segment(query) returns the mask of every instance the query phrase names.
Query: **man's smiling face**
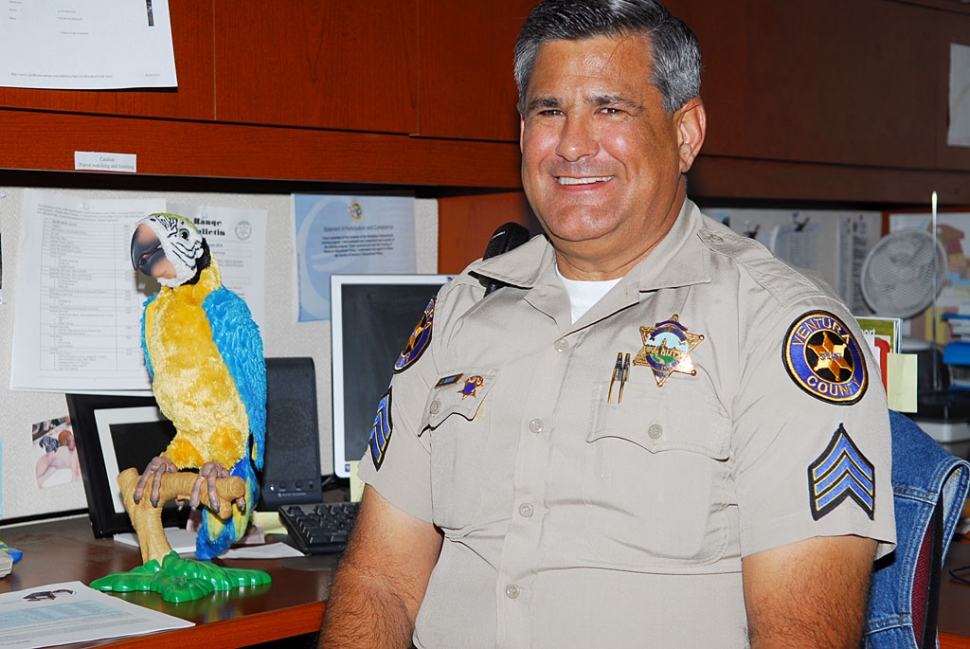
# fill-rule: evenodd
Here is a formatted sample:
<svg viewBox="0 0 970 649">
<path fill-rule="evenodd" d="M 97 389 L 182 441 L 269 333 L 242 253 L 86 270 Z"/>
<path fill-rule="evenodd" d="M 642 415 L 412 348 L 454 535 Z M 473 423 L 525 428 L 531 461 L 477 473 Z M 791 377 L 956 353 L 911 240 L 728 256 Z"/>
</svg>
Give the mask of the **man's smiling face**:
<svg viewBox="0 0 970 649">
<path fill-rule="evenodd" d="M 560 269 L 566 275 L 581 279 L 605 279 L 605 275 L 621 276 L 661 240 L 678 215 L 685 195 L 682 174 L 688 170 L 703 138 L 684 128 L 684 115 L 695 109 L 703 120 L 701 101 L 693 100 L 674 113 L 665 112 L 660 91 L 650 83 L 652 64 L 649 41 L 641 35 L 618 38 L 598 37 L 576 41 L 556 40 L 542 44 L 538 50 L 529 84 L 521 123 L 522 175 L 525 192 L 557 251 Z"/>
</svg>

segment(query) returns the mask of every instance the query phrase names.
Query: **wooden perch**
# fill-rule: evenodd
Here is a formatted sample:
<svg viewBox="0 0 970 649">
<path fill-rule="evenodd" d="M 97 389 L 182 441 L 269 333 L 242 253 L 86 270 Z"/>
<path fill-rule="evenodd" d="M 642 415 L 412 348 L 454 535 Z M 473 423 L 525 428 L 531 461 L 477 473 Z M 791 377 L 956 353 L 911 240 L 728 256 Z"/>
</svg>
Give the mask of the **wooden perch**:
<svg viewBox="0 0 970 649">
<path fill-rule="evenodd" d="M 134 492 L 140 475 L 136 469 L 130 468 L 119 474 L 117 480 L 122 492 L 125 506 L 137 534 L 142 557 L 144 564 L 156 559 L 161 565 L 163 557 L 173 551 L 165 535 L 161 519 L 162 505 L 172 499 L 189 500 L 194 485 L 198 477 L 197 473 L 190 472 L 164 473 L 161 478 L 160 495 L 157 506 L 153 506 L 150 500 L 150 484 L 146 489 L 140 503 L 134 504 Z M 245 495 L 245 482 L 239 477 L 219 478 L 216 483 L 220 507 L 218 511 L 219 518 L 225 520 L 232 516 L 233 501 Z M 207 482 L 202 482 L 200 496 L 202 505 L 212 508 L 209 504 Z"/>
</svg>

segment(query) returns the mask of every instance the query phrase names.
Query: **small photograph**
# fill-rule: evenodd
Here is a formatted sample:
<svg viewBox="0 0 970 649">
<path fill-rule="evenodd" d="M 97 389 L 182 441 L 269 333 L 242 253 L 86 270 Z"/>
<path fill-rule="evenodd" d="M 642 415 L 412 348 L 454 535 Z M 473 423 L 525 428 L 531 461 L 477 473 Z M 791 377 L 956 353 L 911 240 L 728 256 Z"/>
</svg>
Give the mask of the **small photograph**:
<svg viewBox="0 0 970 649">
<path fill-rule="evenodd" d="M 38 487 L 47 488 L 76 481 L 81 479 L 81 470 L 69 415 L 32 425 L 32 442 L 36 459 L 35 464 L 35 474 Z"/>
</svg>

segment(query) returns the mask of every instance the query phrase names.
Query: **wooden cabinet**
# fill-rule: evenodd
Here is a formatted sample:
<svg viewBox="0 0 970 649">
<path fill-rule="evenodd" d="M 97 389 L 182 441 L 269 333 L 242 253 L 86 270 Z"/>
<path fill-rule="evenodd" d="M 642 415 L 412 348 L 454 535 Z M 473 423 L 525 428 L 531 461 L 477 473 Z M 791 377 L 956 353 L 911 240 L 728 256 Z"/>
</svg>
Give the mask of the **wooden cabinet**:
<svg viewBox="0 0 970 649">
<path fill-rule="evenodd" d="M 193 0 L 170 0 L 173 45 L 178 83 L 178 89 L 103 91 L 44 90 L 0 87 L 0 108 L 34 109 L 38 110 L 192 120 L 212 120 L 215 116 L 214 88 L 212 83 L 213 57 L 213 5 Z"/>
<path fill-rule="evenodd" d="M 445 196 L 519 189 L 517 92 L 512 75 L 512 50 L 519 28 L 536 0 L 368 0 L 286 0 L 233 3 L 170 0 L 179 86 L 177 90 L 51 91 L 0 88 L 0 169 L 73 170 L 73 151 L 137 153 L 139 174 L 281 180 L 420 190 L 423 195 Z M 697 198 L 805 202 L 863 203 L 885 207 L 924 204 L 931 191 L 938 190 L 942 205 L 970 202 L 970 148 L 947 146 L 950 44 L 970 45 L 970 10 L 958 0 L 667 0 L 671 10 L 689 23 L 700 38 L 705 62 L 702 92 L 709 113 L 707 142 L 690 175 L 690 193 Z"/>
<path fill-rule="evenodd" d="M 702 96 L 708 109 L 708 137 L 693 175 L 693 192 L 715 197 L 868 202 L 873 204 L 926 203 L 932 190 L 937 189 L 943 202 L 964 205 L 969 198 L 966 174 L 970 169 L 970 149 L 947 146 L 950 42 L 970 43 L 970 18 L 964 6 L 939 0 L 794 0 L 787 2 L 744 0 L 732 2 L 669 0 L 670 9 L 692 26 L 701 43 L 704 60 Z"/>
<path fill-rule="evenodd" d="M 516 222 L 526 226 L 533 235 L 541 233 L 541 226 L 530 207 L 522 191 L 470 196 L 444 197 L 438 199 L 439 228 L 438 247 L 438 273 L 459 273 L 469 263 L 482 256 L 492 235 L 498 227 L 505 223 Z"/>
<path fill-rule="evenodd" d="M 709 112 L 709 130 L 704 152 L 710 155 L 851 165 L 929 169 L 935 166 L 935 141 L 939 124 L 938 102 L 947 101 L 937 82 L 948 71 L 948 45 L 938 34 L 944 20 L 961 20 L 970 31 L 970 17 L 927 10 L 917 6 L 883 0 L 827 0 L 779 2 L 748 0 L 726 3 L 671 0 L 671 8 L 690 24 L 700 40 L 704 57 L 703 96 Z"/>
<path fill-rule="evenodd" d="M 410 134 L 418 129 L 417 68 L 417 0 L 369 0 L 361 3 L 342 0 L 279 0 L 275 2 L 213 3 L 215 14 L 215 88 L 217 121 L 224 122 Z"/>
<path fill-rule="evenodd" d="M 419 49 L 418 96 L 420 108 L 418 135 L 429 137 L 471 139 L 518 142 L 519 120 L 516 108 L 517 91 L 513 76 L 513 47 L 519 31 L 535 0 L 491 0 L 487 2 L 461 2 L 454 0 L 419 0 Z"/>
</svg>

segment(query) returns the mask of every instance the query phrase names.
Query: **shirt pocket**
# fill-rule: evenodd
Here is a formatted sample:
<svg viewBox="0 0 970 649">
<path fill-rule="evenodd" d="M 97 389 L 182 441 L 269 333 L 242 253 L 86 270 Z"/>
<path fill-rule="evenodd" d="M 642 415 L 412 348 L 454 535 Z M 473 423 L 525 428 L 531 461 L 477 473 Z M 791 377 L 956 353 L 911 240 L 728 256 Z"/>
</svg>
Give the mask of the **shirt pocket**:
<svg viewBox="0 0 970 649">
<path fill-rule="evenodd" d="M 729 543 L 730 517 L 725 509 L 734 501 L 728 460 L 731 425 L 718 402 L 706 398 L 704 387 L 699 381 L 683 381 L 673 386 L 669 380 L 661 389 L 654 383 L 626 383 L 622 402 L 607 403 L 608 382 L 594 384 L 592 416 L 586 439 L 583 496 L 587 537 L 595 551 L 614 562 L 634 568 L 671 568 L 713 563 L 723 556 Z"/>
<path fill-rule="evenodd" d="M 451 536 L 459 536 L 466 532 L 469 525 L 476 520 L 482 506 L 481 495 L 483 454 L 487 446 L 489 429 L 486 414 L 486 401 L 498 374 L 493 371 L 472 371 L 463 373 L 463 377 L 446 386 L 434 388 L 428 396 L 422 428 L 430 437 L 431 455 L 431 489 L 434 523 Z"/>
</svg>

